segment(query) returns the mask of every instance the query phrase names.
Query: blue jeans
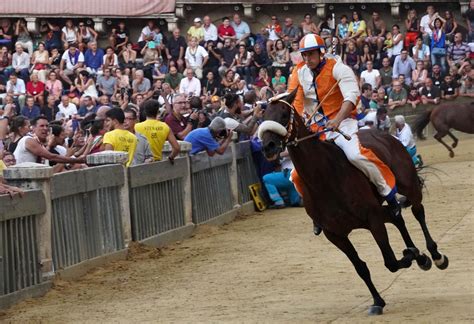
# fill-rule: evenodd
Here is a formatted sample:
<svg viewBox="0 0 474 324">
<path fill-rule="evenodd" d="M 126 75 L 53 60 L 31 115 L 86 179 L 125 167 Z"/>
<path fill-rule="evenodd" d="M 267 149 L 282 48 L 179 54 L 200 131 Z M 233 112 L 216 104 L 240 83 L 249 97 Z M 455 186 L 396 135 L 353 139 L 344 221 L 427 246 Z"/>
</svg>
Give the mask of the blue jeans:
<svg viewBox="0 0 474 324">
<path fill-rule="evenodd" d="M 447 72 L 446 59 L 446 55 L 437 55 L 431 54 L 431 60 L 432 66 L 436 64 L 439 64 L 441 67 L 442 73 L 446 74 L 448 71 Z"/>
<path fill-rule="evenodd" d="M 293 184 L 289 179 L 290 173 L 291 170 L 286 169 L 285 171 L 275 172 L 270 173 L 263 176 L 263 182 L 269 194 L 270 198 L 275 205 L 281 206 L 286 205 L 280 193 L 285 192 L 288 194 L 290 205 L 294 206 L 299 205 L 300 201 L 300 197 Z"/>
<path fill-rule="evenodd" d="M 411 148 L 406 147 L 407 150 L 411 157 L 414 164 L 417 165 L 419 162 L 418 155 L 415 153 L 417 153 L 416 146 L 414 146 Z"/>
</svg>

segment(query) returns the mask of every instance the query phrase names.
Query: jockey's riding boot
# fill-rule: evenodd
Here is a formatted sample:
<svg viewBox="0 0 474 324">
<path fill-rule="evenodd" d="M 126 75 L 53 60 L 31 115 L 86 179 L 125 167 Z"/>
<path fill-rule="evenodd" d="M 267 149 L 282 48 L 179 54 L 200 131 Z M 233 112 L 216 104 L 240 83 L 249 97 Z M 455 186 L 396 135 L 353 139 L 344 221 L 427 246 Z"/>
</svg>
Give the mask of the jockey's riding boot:
<svg viewBox="0 0 474 324">
<path fill-rule="evenodd" d="M 313 226 L 313 233 L 317 236 L 319 236 L 321 234 L 322 230 L 322 229 L 319 225 L 315 224 Z"/>
<path fill-rule="evenodd" d="M 391 199 L 387 199 L 387 200 L 389 211 L 394 217 L 401 217 L 401 207 L 398 201 L 394 195 Z"/>
</svg>

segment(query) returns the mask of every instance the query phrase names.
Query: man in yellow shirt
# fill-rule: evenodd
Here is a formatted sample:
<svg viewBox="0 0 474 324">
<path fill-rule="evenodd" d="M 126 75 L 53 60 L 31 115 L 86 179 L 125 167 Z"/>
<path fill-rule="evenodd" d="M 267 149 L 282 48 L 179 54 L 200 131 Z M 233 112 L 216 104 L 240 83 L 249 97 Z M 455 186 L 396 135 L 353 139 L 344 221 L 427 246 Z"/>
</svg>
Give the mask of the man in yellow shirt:
<svg viewBox="0 0 474 324">
<path fill-rule="evenodd" d="M 128 160 L 126 164 L 127 168 L 132 163 L 137 144 L 137 139 L 134 134 L 125 129 L 124 124 L 125 119 L 125 115 L 121 108 L 113 108 L 106 112 L 105 127 L 108 131 L 104 136 L 103 141 L 102 148 L 105 150 L 120 151 L 128 153 Z"/>
<path fill-rule="evenodd" d="M 196 37 L 198 41 L 199 42 L 197 42 L 200 46 L 202 41 L 203 43 L 204 37 L 204 29 L 202 25 L 202 22 L 200 18 L 195 18 L 194 21 L 194 26 L 192 26 L 188 29 L 187 34 L 187 40 L 189 41 L 192 39 L 190 38 Z"/>
<path fill-rule="evenodd" d="M 146 137 L 150 145 L 153 156 L 155 161 L 160 161 L 162 158 L 162 152 L 165 141 L 168 140 L 172 148 L 172 152 L 168 158 L 172 161 L 177 156 L 180 151 L 180 147 L 174 135 L 170 130 L 169 126 L 165 123 L 157 120 L 157 116 L 160 106 L 158 101 L 150 99 L 143 103 L 142 107 L 145 113 L 146 119 L 144 122 L 138 123 L 135 126 L 135 131 Z"/>
</svg>

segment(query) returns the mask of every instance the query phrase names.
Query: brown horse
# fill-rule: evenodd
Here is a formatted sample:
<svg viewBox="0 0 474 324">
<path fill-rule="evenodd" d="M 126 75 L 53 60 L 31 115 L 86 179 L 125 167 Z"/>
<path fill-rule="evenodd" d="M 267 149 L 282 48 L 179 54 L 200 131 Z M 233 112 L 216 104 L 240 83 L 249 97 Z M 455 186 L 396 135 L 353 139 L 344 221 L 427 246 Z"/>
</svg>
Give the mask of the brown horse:
<svg viewBox="0 0 474 324">
<path fill-rule="evenodd" d="M 451 104 L 444 104 L 436 107 L 421 114 L 416 120 L 414 129 L 419 139 L 426 139 L 422 133 L 423 129 L 427 126 L 430 120 L 437 132 L 433 137 L 436 139 L 448 149 L 450 158 L 454 158 L 454 153 L 453 149 L 458 145 L 458 139 L 451 133 L 450 129 L 452 128 L 459 131 L 471 134 L 474 134 L 474 103 L 462 104 L 455 106 Z M 453 139 L 452 148 L 442 140 L 442 138 L 447 135 Z"/>
<path fill-rule="evenodd" d="M 270 102 L 264 114 L 264 121 L 259 132 L 262 142 L 264 154 L 268 159 L 274 158 L 287 146 L 292 161 L 303 183 L 303 198 L 306 211 L 316 224 L 321 226 L 326 237 L 343 252 L 347 255 L 359 275 L 365 282 L 372 295 L 374 303 L 369 309 L 369 316 L 382 314 L 385 303 L 372 282 L 369 270 L 364 261 L 360 259 L 348 236 L 352 230 L 360 228 L 369 229 L 382 253 L 385 265 L 391 272 L 410 267 L 414 259 L 423 270 L 431 269 L 431 260 L 427 255 L 420 253 L 411 239 L 402 217 L 395 217 L 382 203 L 382 199 L 364 174 L 349 162 L 341 149 L 334 144 L 313 138 L 296 142 L 312 134 L 307 129 L 302 119 L 291 104 L 295 96 L 295 92 L 285 97 Z M 445 270 L 448 265 L 448 258 L 438 252 L 437 245 L 431 237 L 425 221 L 425 215 L 422 203 L 422 189 L 414 166 L 408 153 L 401 143 L 390 135 L 375 130 L 359 131 L 360 144 L 371 149 L 386 163 L 390 166 L 397 179 L 396 183 L 400 193 L 407 197 L 412 206 L 413 213 L 420 224 L 425 237 L 427 247 L 437 267 Z M 403 257 L 398 261 L 391 247 L 385 225 L 387 222 L 396 225 L 407 247 L 403 252 Z"/>
</svg>

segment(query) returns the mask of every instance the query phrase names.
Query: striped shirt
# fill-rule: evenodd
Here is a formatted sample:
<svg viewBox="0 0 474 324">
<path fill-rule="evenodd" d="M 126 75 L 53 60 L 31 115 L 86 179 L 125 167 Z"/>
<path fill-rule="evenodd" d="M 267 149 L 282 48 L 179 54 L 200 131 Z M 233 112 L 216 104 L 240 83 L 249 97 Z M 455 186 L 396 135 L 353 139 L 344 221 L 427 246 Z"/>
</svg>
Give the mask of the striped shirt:
<svg viewBox="0 0 474 324">
<path fill-rule="evenodd" d="M 458 47 L 455 43 L 454 43 L 449 46 L 448 51 L 448 55 L 451 60 L 455 61 L 459 61 L 464 59 L 470 55 L 470 48 L 467 43 L 462 42 Z"/>
</svg>

